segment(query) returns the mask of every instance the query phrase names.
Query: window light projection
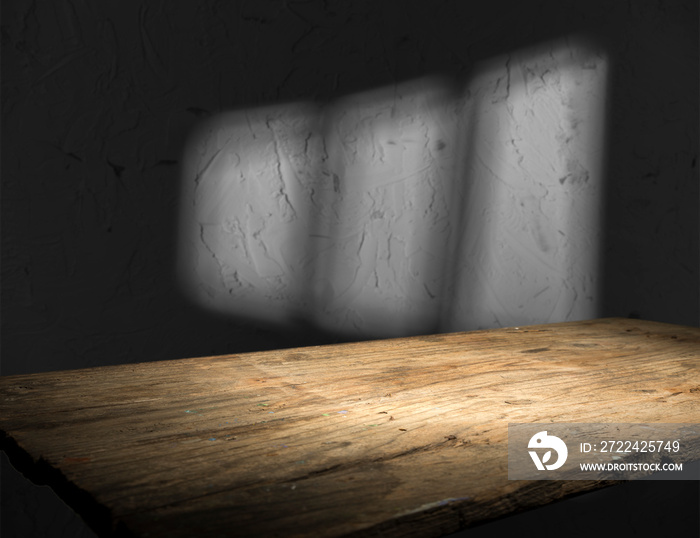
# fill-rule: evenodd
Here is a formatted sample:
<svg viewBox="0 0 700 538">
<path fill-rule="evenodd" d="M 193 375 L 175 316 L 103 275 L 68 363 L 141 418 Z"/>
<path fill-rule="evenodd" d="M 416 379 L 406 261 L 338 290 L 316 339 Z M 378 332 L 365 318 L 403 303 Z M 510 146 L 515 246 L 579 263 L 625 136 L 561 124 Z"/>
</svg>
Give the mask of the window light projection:
<svg viewBox="0 0 700 538">
<path fill-rule="evenodd" d="M 302 321 L 350 337 L 382 337 L 595 317 L 595 293 L 599 196 L 602 177 L 606 60 L 584 45 L 571 41 L 543 52 L 524 51 L 484 64 L 462 89 L 441 78 L 425 78 L 346 97 L 322 107 L 306 103 L 290 103 L 223 114 L 201 126 L 192 137 L 184 158 L 179 274 L 187 292 L 199 305 L 237 316 L 286 324 Z"/>
<path fill-rule="evenodd" d="M 546 54 L 520 53 L 486 64 L 469 83 L 471 112 L 462 116 L 470 123 L 460 128 L 470 133 L 465 168 L 456 184 L 454 214 L 463 215 L 452 249 L 454 259 L 450 298 L 442 323 L 443 329 L 486 328 L 593 318 L 597 316 L 597 278 L 601 196 L 605 140 L 605 100 L 607 73 L 606 58 L 579 46 L 556 48 Z"/>
</svg>

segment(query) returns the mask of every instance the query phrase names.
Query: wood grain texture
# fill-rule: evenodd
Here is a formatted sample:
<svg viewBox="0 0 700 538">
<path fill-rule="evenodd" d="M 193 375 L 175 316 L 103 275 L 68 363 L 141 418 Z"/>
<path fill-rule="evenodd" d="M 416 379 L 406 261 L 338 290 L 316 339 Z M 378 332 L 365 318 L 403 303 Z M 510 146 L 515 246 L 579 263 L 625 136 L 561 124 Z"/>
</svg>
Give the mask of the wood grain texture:
<svg viewBox="0 0 700 538">
<path fill-rule="evenodd" d="M 578 481 L 507 481 L 507 426 L 509 422 L 700 422 L 700 329 L 627 319 L 598 320 L 137 364 L 0 378 L 0 438 L 13 463 L 35 479 L 51 483 L 100 534 L 150 537 L 221 536 L 439 536 L 488 520 L 609 484 Z"/>
</svg>

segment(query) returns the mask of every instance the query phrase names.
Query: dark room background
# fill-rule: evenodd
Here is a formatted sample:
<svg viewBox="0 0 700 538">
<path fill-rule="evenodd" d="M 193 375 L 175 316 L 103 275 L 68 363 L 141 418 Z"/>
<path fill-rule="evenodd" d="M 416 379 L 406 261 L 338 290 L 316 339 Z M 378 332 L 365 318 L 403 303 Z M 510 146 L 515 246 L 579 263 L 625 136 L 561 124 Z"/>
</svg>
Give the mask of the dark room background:
<svg viewBox="0 0 700 538">
<path fill-rule="evenodd" d="M 7 375 L 330 343 L 345 340 L 616 316 L 697 326 L 700 322 L 700 194 L 697 163 L 699 114 L 698 5 L 696 1 L 342 1 L 70 1 L 8 0 L 2 2 L 2 293 L 1 374 Z M 679 482 L 631 487 L 599 495 L 600 502 L 565 502 L 558 521 L 595 530 L 586 515 L 614 502 L 620 509 L 617 530 L 698 525 L 699 485 Z M 2 456 L 2 536 L 91 536 L 82 523 L 46 489 L 29 484 Z M 225 174 L 256 177 L 258 141 L 268 126 L 275 146 L 287 141 L 289 157 L 271 161 L 281 176 L 309 177 L 307 204 L 289 219 L 273 173 L 259 176 L 270 187 L 256 198 L 241 189 L 226 193 L 229 205 L 248 213 L 247 229 L 237 220 L 218 221 L 209 211 Z M 397 158 L 414 181 L 410 208 L 395 200 L 397 186 L 379 202 L 351 194 L 354 165 L 340 149 L 350 147 L 367 168 L 391 186 L 396 170 L 370 168 Z M 245 129 L 240 148 L 248 162 L 234 161 L 215 178 L 221 136 Z M 394 145 L 392 129 L 399 129 L 407 154 L 365 163 L 379 148 Z M 393 312 L 416 312 L 392 326 L 378 324 L 384 306 Z M 251 266 L 268 272 L 271 292 L 244 275 Z M 365 115 L 388 101 L 389 117 L 368 125 Z M 237 249 L 267 234 L 264 256 Z M 556 158 L 553 187 L 534 177 Z M 492 248 L 508 237 L 524 249 L 517 255 Z M 287 243 L 284 234 L 310 230 L 317 239 Z M 436 220 L 430 196 L 447 201 Z M 375 287 L 383 304 L 372 304 L 367 282 Z M 196 196 L 204 184 L 214 184 L 214 194 Z M 205 282 L 213 260 L 217 283 Z M 216 230 L 226 228 L 229 242 L 216 239 Z M 421 135 L 432 145 L 417 154 Z M 347 284 L 341 273 L 357 263 Z M 406 257 L 388 261 L 392 248 Z M 429 177 L 411 174 L 411 167 L 429 172 Z M 305 154 L 291 147 L 306 140 Z M 187 247 L 188 233 L 200 244 Z M 404 240 L 391 236 L 400 227 Z"/>
</svg>

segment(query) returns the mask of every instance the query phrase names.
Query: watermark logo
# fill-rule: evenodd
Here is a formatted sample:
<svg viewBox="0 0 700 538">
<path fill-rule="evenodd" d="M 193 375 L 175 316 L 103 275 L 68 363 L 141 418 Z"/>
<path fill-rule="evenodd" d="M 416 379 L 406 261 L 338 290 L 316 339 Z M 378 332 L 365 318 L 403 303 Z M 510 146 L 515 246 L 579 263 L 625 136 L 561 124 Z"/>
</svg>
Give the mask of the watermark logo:
<svg viewBox="0 0 700 538">
<path fill-rule="evenodd" d="M 639 479 L 662 480 L 700 480 L 700 423 L 508 423 L 508 480 L 632 480 Z"/>
<path fill-rule="evenodd" d="M 528 444 L 528 448 L 549 449 L 543 456 L 541 460 L 536 450 L 530 450 L 529 453 L 538 470 L 556 470 L 563 466 L 568 456 L 568 450 L 566 445 L 560 438 L 553 435 L 548 435 L 546 431 L 541 431 L 532 436 Z M 557 453 L 557 458 L 554 463 L 548 464 L 546 463 L 552 459 L 552 449 Z"/>
</svg>

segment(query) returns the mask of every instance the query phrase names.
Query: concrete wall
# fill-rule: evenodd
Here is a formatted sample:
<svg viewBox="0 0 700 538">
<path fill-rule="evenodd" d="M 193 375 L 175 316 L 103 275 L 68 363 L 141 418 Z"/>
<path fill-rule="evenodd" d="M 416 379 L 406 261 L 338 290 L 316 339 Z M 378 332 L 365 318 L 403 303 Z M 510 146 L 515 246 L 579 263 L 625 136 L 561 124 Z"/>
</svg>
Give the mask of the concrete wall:
<svg viewBox="0 0 700 538">
<path fill-rule="evenodd" d="M 617 315 L 696 325 L 698 321 L 698 7 L 696 2 L 483 2 L 281 2 L 47 2 L 12 0 L 2 3 L 2 375 L 332 342 L 350 339 Z M 75 536 L 75 529 L 60 531 L 62 516 L 42 505 L 4 463 L 3 529 L 19 525 L 26 536 Z M 239 137 L 235 149 L 225 141 L 231 133 Z"/>
<path fill-rule="evenodd" d="M 182 176 L 180 258 L 181 284 L 196 303 L 215 311 L 284 324 L 303 322 L 351 338 L 383 337 L 595 318 L 600 307 L 598 253 L 600 246 L 608 64 L 604 46 L 573 36 L 514 51 L 476 64 L 468 76 L 456 77 L 422 77 L 320 103 L 305 101 L 223 112 L 202 123 L 187 142 Z"/>
</svg>

